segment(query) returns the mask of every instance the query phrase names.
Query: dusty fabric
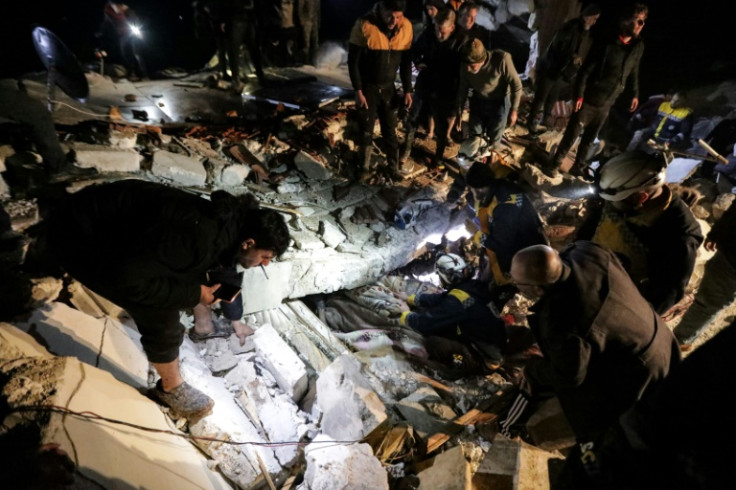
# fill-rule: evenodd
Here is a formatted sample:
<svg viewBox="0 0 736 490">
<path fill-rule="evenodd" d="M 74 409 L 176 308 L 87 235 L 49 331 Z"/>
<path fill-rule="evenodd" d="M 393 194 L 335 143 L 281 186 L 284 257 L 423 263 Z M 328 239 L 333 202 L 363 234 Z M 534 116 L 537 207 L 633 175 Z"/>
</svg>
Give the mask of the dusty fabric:
<svg viewBox="0 0 736 490">
<path fill-rule="evenodd" d="M 391 290 L 382 286 L 374 284 L 357 288 L 352 290 L 346 291 L 346 296 L 358 304 L 368 308 L 382 316 L 386 317 L 397 316 L 408 309 L 408 305 L 402 300 L 396 297 Z"/>
<path fill-rule="evenodd" d="M 357 330 L 380 328 L 389 328 L 394 325 L 394 322 L 364 306 L 360 305 L 349 299 L 344 297 L 333 297 L 328 300 L 324 311 L 325 319 L 329 327 L 335 330 L 345 332 L 351 332 Z"/>
</svg>

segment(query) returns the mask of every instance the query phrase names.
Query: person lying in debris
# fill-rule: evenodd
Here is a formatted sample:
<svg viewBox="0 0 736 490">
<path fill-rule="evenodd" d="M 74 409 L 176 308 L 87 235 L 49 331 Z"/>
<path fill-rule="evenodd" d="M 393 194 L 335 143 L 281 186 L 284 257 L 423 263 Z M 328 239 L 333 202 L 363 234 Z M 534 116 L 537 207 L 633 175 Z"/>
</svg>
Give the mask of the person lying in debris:
<svg viewBox="0 0 736 490">
<path fill-rule="evenodd" d="M 253 195 L 234 196 L 222 191 L 213 192 L 210 200 L 160 184 L 134 180 L 126 180 L 88 187 L 55 203 L 45 219 L 45 228 L 38 241 L 39 245 L 61 268 L 90 289 L 127 310 L 136 323 L 146 356 L 161 377 L 152 392 L 153 396 L 192 423 L 210 412 L 214 401 L 184 381 L 179 369 L 178 352 L 185 331 L 179 322 L 179 310 L 193 307 L 202 314 L 216 301 L 220 284 L 208 281 L 207 274 L 217 270 L 232 269 L 237 265 L 247 268 L 267 264 L 287 249 L 290 237 L 284 219 L 276 211 L 258 208 Z M 247 334 L 241 327 L 240 336 Z"/>
<path fill-rule="evenodd" d="M 506 343 L 506 329 L 503 321 L 495 316 L 487 305 L 490 298 L 487 282 L 472 279 L 473 269 L 459 255 L 449 253 L 440 255 L 434 265 L 445 291 L 440 293 L 411 295 L 406 298 L 409 306 L 421 308 L 421 311 L 406 311 L 400 315 L 399 325 L 408 326 L 427 337 L 426 347 L 430 357 L 461 368 L 469 373 L 480 373 L 498 367 L 502 359 L 502 351 Z"/>
</svg>

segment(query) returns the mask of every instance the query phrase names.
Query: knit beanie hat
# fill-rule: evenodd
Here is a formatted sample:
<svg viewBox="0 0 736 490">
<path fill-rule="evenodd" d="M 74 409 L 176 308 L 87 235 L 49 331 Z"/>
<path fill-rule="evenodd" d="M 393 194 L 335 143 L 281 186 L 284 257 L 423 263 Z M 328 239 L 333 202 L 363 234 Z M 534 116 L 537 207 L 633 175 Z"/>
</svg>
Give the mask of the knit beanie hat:
<svg viewBox="0 0 736 490">
<path fill-rule="evenodd" d="M 598 5 L 594 3 L 590 3 L 584 7 L 581 13 L 581 17 L 585 17 L 599 15 L 601 14 L 601 10 L 599 6 Z"/>
<path fill-rule="evenodd" d="M 484 62 L 487 56 L 485 47 L 480 40 L 476 38 L 471 43 L 466 45 L 464 49 L 464 58 L 465 62 L 471 64 Z"/>
</svg>

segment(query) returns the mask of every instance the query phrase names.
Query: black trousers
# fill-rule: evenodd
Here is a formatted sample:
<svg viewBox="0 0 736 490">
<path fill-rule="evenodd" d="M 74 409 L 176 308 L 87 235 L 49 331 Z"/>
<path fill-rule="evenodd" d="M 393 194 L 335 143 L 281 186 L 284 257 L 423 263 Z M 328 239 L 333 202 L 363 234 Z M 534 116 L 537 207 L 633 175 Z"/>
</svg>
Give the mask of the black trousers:
<svg viewBox="0 0 736 490">
<path fill-rule="evenodd" d="M 534 98 L 531 107 L 527 125 L 530 130 L 536 131 L 538 125 L 536 119 L 543 109 L 543 116 L 542 121 L 551 114 L 555 103 L 558 99 L 561 88 L 563 84 L 559 79 L 542 74 L 539 74 L 536 85 Z"/>
<path fill-rule="evenodd" d="M 376 118 L 378 118 L 381 129 L 381 135 L 383 139 L 388 161 L 394 164 L 398 159 L 398 141 L 396 133 L 397 125 L 397 115 L 398 103 L 396 90 L 394 86 L 383 87 L 368 85 L 363 88 L 363 92 L 368 104 L 368 108 L 359 108 L 360 129 L 362 134 L 361 146 L 371 146 Z"/>
<path fill-rule="evenodd" d="M 583 107 L 572 115 L 561 140 L 555 155 L 554 162 L 555 166 L 558 167 L 571 148 L 577 138 L 582 134 L 581 139 L 576 154 L 575 162 L 573 168 L 580 170 L 586 165 L 586 158 L 594 142 L 607 119 L 611 108 L 611 104 L 607 104 L 602 106 L 595 106 L 588 104 L 583 104 Z"/>
<path fill-rule="evenodd" d="M 241 80 L 239 61 L 240 46 L 245 43 L 251 61 L 255 69 L 255 72 L 260 81 L 263 77 L 263 70 L 261 50 L 258 40 L 257 24 L 253 20 L 242 17 L 231 18 L 228 28 L 228 55 L 233 81 L 237 82 Z"/>
</svg>

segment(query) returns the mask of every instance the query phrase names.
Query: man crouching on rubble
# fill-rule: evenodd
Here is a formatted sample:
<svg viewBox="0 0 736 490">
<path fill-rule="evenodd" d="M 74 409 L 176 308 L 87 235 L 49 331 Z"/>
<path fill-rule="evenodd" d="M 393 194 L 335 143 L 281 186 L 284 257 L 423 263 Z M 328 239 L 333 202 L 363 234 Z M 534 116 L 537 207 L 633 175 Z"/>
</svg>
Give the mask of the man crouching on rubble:
<svg viewBox="0 0 736 490">
<path fill-rule="evenodd" d="M 134 180 L 127 180 L 86 188 L 64 199 L 50 210 L 45 233 L 39 239 L 39 245 L 69 274 L 94 291 L 125 309 L 135 321 L 146 356 L 161 377 L 152 394 L 192 423 L 211 412 L 214 401 L 184 381 L 179 370 L 178 353 L 185 329 L 179 322 L 179 309 L 208 307 L 218 301 L 215 295 L 221 284 L 209 282 L 207 278 L 214 272 L 235 268 L 236 264 L 247 268 L 266 264 L 287 249 L 289 241 L 288 229 L 283 219 L 276 211 L 260 209 L 253 195 L 235 197 L 223 191 L 213 192 L 210 201 L 189 193 L 159 184 Z"/>
</svg>

